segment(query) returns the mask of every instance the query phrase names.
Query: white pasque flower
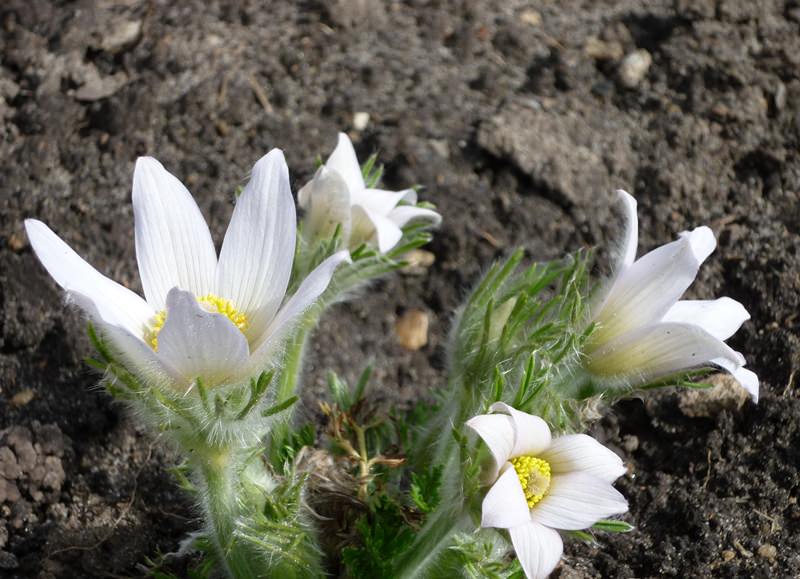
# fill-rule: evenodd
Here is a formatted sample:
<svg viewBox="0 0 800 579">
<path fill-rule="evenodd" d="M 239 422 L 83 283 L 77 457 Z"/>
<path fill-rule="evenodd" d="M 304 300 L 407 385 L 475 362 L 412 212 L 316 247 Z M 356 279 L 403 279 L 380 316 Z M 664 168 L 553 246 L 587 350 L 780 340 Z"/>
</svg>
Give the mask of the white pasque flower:
<svg viewBox="0 0 800 579">
<path fill-rule="evenodd" d="M 678 300 L 694 280 L 702 263 L 715 249 L 716 241 L 711 230 L 705 226 L 681 233 L 679 239 L 658 248 L 637 259 L 638 225 L 635 199 L 623 190 L 617 192 L 626 214 L 626 229 L 620 255 L 612 278 L 592 310 L 591 318 L 599 325 L 587 345 L 585 367 L 593 375 L 621 380 L 629 384 L 642 384 L 695 367 L 711 364 L 728 371 L 750 394 L 754 401 L 758 402 L 759 380 L 755 373 L 745 368 L 745 358 L 724 343 L 750 316 L 742 304 L 728 297 L 711 300 Z"/>
<path fill-rule="evenodd" d="M 367 188 L 353 145 L 346 134 L 340 132 L 337 146 L 324 165 L 319 168 L 313 179 L 298 192 L 298 203 L 306 212 L 302 234 L 308 239 L 327 239 L 332 235 L 337 225 L 341 225 L 341 232 L 344 245 L 352 250 L 364 243 L 373 243 L 382 254 L 392 249 L 402 238 L 402 227 L 414 220 L 425 220 L 434 225 L 441 221 L 441 215 L 430 209 L 416 207 L 417 195 L 412 189 L 396 192 Z"/>
<path fill-rule="evenodd" d="M 528 579 L 544 578 L 555 568 L 563 552 L 563 542 L 557 530 L 579 530 L 588 528 L 604 518 L 626 512 L 628 508 L 627 501 L 611 484 L 626 471 L 620 458 L 588 435 L 574 434 L 552 438 L 548 425 L 541 418 L 517 410 L 499 401 L 491 406 L 492 414 L 474 416 L 466 424 L 480 436 L 489 448 L 494 460 L 490 478 L 492 484 L 483 501 L 481 527 L 508 529 L 514 549 Z"/>
<path fill-rule="evenodd" d="M 198 377 L 208 386 L 244 379 L 264 369 L 281 340 L 292 327 L 292 321 L 324 292 L 338 263 L 349 258 L 346 251 L 333 255 L 317 267 L 302 283 L 296 293 L 283 304 L 292 268 L 296 234 L 296 220 L 287 167 L 281 150 L 274 149 L 255 164 L 249 182 L 238 199 L 218 258 L 208 227 L 194 199 L 182 183 L 153 158 L 138 158 L 134 174 L 132 198 L 135 221 L 135 244 L 140 276 L 146 299 L 97 272 L 41 221 L 29 219 L 24 224 L 34 251 L 51 276 L 67 293 L 68 299 L 84 309 L 133 371 L 145 378 L 187 388 Z"/>
</svg>

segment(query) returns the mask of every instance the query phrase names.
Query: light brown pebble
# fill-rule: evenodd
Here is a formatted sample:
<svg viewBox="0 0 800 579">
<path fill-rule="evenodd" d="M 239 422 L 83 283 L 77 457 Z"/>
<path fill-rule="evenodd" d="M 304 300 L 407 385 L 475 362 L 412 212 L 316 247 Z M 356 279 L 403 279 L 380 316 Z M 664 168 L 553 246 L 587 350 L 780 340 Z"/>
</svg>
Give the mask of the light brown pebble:
<svg viewBox="0 0 800 579">
<path fill-rule="evenodd" d="M 410 275 L 423 275 L 427 270 L 435 261 L 435 256 L 432 252 L 420 249 L 416 249 L 411 251 L 402 258 L 408 263 L 401 270 L 402 273 Z"/>
<path fill-rule="evenodd" d="M 406 349 L 414 351 L 418 350 L 427 344 L 428 340 L 429 317 L 427 313 L 419 309 L 410 309 L 401 316 L 396 323 L 395 328 L 396 333 L 401 346 Z"/>
<path fill-rule="evenodd" d="M 759 556 L 766 559 L 772 560 L 776 557 L 777 553 L 776 547 L 771 544 L 767 543 L 760 546 L 757 551 Z"/>
<path fill-rule="evenodd" d="M 528 25 L 533 26 L 538 26 L 542 23 L 542 18 L 541 14 L 537 11 L 532 9 L 526 9 L 521 12 L 519 16 L 519 20 Z"/>
<path fill-rule="evenodd" d="M 735 552 L 731 550 L 723 550 L 721 554 L 723 561 L 727 562 L 735 558 L 736 556 Z"/>
<path fill-rule="evenodd" d="M 8 238 L 7 242 L 8 246 L 11 250 L 15 252 L 19 252 L 26 247 L 27 243 L 26 237 L 20 233 L 14 231 Z"/>
<path fill-rule="evenodd" d="M 32 401 L 34 397 L 34 392 L 31 388 L 27 388 L 18 392 L 12 397 L 10 401 L 11 405 L 17 407 L 21 407 L 26 405 Z"/>
<path fill-rule="evenodd" d="M 584 53 L 592 59 L 604 61 L 615 61 L 621 59 L 624 55 L 624 50 L 622 46 L 619 42 L 607 42 L 594 37 L 589 37 L 584 46 Z"/>
<path fill-rule="evenodd" d="M 731 375 L 719 373 L 703 379 L 704 383 L 711 384 L 713 388 L 703 389 L 685 389 L 680 392 L 679 407 L 683 415 L 691 417 L 714 417 L 724 410 L 735 411 L 743 407 L 751 397 Z"/>
</svg>

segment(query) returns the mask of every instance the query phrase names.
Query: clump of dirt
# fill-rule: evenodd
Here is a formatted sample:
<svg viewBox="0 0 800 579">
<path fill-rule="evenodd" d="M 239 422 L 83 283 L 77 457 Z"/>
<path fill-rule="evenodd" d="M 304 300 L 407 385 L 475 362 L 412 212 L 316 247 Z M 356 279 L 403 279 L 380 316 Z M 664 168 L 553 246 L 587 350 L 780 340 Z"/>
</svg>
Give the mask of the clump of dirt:
<svg viewBox="0 0 800 579">
<path fill-rule="evenodd" d="M 175 550 L 181 538 L 198 524 L 191 507 L 166 470 L 175 460 L 95 386 L 98 377 L 82 363 L 89 351 L 80 314 L 68 307 L 29 249 L 21 226 L 24 217 L 40 217 L 103 273 L 138 291 L 129 194 L 135 157 L 151 153 L 188 184 L 221 241 L 236 187 L 261 155 L 275 145 L 285 149 L 296 188 L 312 175 L 315 158 L 332 150 L 337 129 L 349 131 L 361 156 L 379 152 L 389 188 L 419 184 L 445 217 L 426 267 L 381 280 L 325 319 L 310 352 L 304 403 L 312 420 L 328 367 L 353 380 L 371 358 L 377 394 L 386 405 L 409 405 L 443 380 L 443 345 L 452 312 L 481 271 L 518 244 L 534 259 L 549 259 L 584 246 L 609 244 L 618 229 L 610 209 L 613 189 L 622 186 L 638 197 L 643 251 L 671 239 L 680 231 L 706 222 L 716 231 L 719 244 L 690 293 L 694 299 L 728 295 L 746 304 L 753 318 L 732 341 L 762 378 L 762 400 L 691 415 L 677 393 L 619 403 L 595 432 L 624 456 L 631 469 L 620 485 L 632 504 L 628 519 L 638 528 L 627 536 L 599 536 L 597 546 L 569 542 L 560 577 L 779 577 L 800 575 L 799 393 L 795 378 L 800 362 L 800 203 L 800 6 L 793 0 L 674 0 L 553 3 L 407 0 L 387 3 L 350 0 L 273 3 L 268 10 L 255 0 L 159 2 L 141 0 L 53 3 L 42 0 L 6 0 L 0 8 L 0 329 L 0 408 L 3 525 L 0 529 L 0 567 L 8 577 L 82 577 L 141 574 L 144 559 Z M 404 350 L 393 333 L 400 316 L 416 309 L 428 316 L 427 345 Z"/>
</svg>

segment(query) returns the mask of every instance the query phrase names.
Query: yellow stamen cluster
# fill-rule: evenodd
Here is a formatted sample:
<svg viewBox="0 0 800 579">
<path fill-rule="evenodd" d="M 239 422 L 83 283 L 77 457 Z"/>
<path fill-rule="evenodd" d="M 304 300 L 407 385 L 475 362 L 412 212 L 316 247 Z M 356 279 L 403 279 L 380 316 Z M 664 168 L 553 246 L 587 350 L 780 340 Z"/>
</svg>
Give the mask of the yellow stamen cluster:
<svg viewBox="0 0 800 579">
<path fill-rule="evenodd" d="M 231 301 L 217 296 L 213 294 L 208 294 L 197 299 L 201 306 L 205 306 L 208 311 L 221 314 L 227 317 L 240 331 L 244 332 L 248 326 L 248 322 L 247 317 L 236 309 Z"/>
<path fill-rule="evenodd" d="M 510 461 L 516 472 L 521 485 L 529 508 L 531 508 L 539 502 L 545 495 L 550 486 L 551 476 L 551 468 L 549 463 L 543 459 L 528 455 L 524 455 L 512 459 Z"/>
<path fill-rule="evenodd" d="M 206 310 L 213 313 L 218 313 L 227 317 L 240 331 L 244 332 L 248 326 L 248 321 L 246 315 L 238 311 L 230 300 L 212 294 L 208 294 L 197 299 L 198 303 Z M 154 351 L 158 351 L 158 335 L 165 324 L 167 315 L 165 310 L 158 311 L 150 322 L 150 327 L 146 330 L 144 338 L 147 343 L 152 347 Z"/>
</svg>

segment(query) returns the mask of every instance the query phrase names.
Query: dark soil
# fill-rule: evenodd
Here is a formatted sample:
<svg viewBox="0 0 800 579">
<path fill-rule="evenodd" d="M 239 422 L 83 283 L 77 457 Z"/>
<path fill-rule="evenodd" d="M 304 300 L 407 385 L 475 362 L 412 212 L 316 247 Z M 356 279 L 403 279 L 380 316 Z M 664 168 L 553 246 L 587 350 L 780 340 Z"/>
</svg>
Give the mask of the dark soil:
<svg viewBox="0 0 800 579">
<path fill-rule="evenodd" d="M 232 193 L 258 158 L 273 146 L 285 150 L 296 186 L 311 176 L 315 157 L 331 151 L 337 129 L 349 130 L 361 155 L 379 151 L 389 187 L 420 183 L 446 219 L 430 248 L 437 260 L 425 275 L 390 276 L 326 317 L 316 338 L 304 401 L 312 416 L 327 367 L 351 377 L 370 359 L 376 359 L 378 392 L 388 404 L 408 404 L 442 381 L 442 346 L 453 309 L 482 270 L 515 245 L 523 245 L 536 260 L 612 240 L 617 228 L 610 210 L 613 188 L 624 187 L 639 198 L 642 244 L 647 250 L 700 223 L 710 224 L 720 243 L 691 292 L 693 297 L 731 296 L 745 303 L 754 317 L 732 341 L 762 378 L 762 402 L 695 416 L 678 393 L 621 403 L 597 428 L 632 468 L 619 485 L 631 501 L 631 535 L 600 538 L 598 546 L 570 543 L 559 577 L 800 577 L 800 388 L 797 384 L 800 292 L 800 3 L 795 0 L 705 0 L 542 2 L 311 0 L 293 3 L 109 0 L 90 2 L 3 0 L 0 11 L 0 428 L 0 577 L 138 577 L 145 560 L 176 549 L 185 532 L 197 527 L 197 518 L 166 470 L 175 460 L 96 385 L 97 377 L 81 361 L 90 351 L 80 313 L 64 308 L 60 293 L 33 256 L 23 232 L 22 218 L 36 216 L 46 222 L 99 270 L 138 291 L 129 193 L 135 157 L 151 153 L 188 184 L 220 240 L 231 211 Z M 423 308 L 431 317 L 430 345 L 415 353 L 401 349 L 393 332 L 394 320 L 407 308 Z M 653 63 L 638 75 L 622 61 L 635 50 L 646 50 Z M 371 114 L 365 130 L 353 129 L 354 112 Z"/>
</svg>

